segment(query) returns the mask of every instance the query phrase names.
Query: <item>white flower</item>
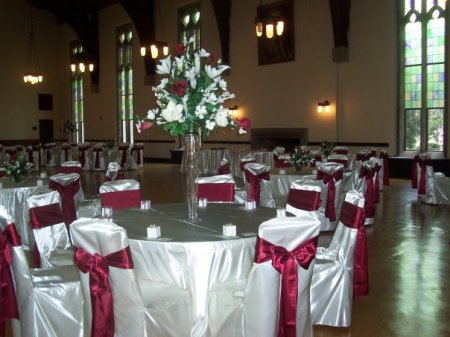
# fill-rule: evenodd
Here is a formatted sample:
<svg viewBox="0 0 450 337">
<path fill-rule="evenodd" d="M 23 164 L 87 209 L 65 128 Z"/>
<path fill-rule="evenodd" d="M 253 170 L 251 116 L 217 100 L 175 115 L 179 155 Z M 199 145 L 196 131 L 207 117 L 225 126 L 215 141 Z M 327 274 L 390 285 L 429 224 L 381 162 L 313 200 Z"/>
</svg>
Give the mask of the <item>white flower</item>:
<svg viewBox="0 0 450 337">
<path fill-rule="evenodd" d="M 228 124 L 228 119 L 229 109 L 222 106 L 220 106 L 219 109 L 216 114 L 215 120 L 218 126 L 221 127 L 226 127 Z"/>
<path fill-rule="evenodd" d="M 223 65 L 222 65 L 217 68 L 215 68 L 209 65 L 205 65 L 205 71 L 210 78 L 213 79 L 222 74 L 223 72 L 224 71 L 229 68 L 229 66 Z"/>
<path fill-rule="evenodd" d="M 205 105 L 198 105 L 195 110 L 195 115 L 199 117 L 201 119 L 203 119 L 205 114 L 207 114 L 207 110 Z"/>
<path fill-rule="evenodd" d="M 160 84 L 155 88 L 160 90 L 164 89 L 168 82 L 168 79 L 166 78 L 162 78 Z"/>
<path fill-rule="evenodd" d="M 206 125 L 205 125 L 207 129 L 213 131 L 216 125 L 217 124 L 213 121 L 207 120 L 206 123 Z"/>
<path fill-rule="evenodd" d="M 156 73 L 160 75 L 166 75 L 170 74 L 171 64 L 171 60 L 170 56 L 166 58 L 160 60 L 160 64 L 158 64 L 156 69 Z"/>
<path fill-rule="evenodd" d="M 161 114 L 164 119 L 168 122 L 179 121 L 182 117 L 183 105 L 179 104 L 176 104 L 174 101 L 170 100 L 165 109 L 162 110 Z"/>
<path fill-rule="evenodd" d="M 210 52 L 209 54 L 205 49 L 202 48 L 199 53 L 200 57 L 208 57 L 210 56 Z"/>
<path fill-rule="evenodd" d="M 240 128 L 238 132 L 240 133 L 238 134 L 245 134 L 248 132 L 242 128 Z"/>
<path fill-rule="evenodd" d="M 155 109 L 149 109 L 147 112 L 147 118 L 151 120 L 154 120 L 156 115 L 157 110 Z"/>
</svg>

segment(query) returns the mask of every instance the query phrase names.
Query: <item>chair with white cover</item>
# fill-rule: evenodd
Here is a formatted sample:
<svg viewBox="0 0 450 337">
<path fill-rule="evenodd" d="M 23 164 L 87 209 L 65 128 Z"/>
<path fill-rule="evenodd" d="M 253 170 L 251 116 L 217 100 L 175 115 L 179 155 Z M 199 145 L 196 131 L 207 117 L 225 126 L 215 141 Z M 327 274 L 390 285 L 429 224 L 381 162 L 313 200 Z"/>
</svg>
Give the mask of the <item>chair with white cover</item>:
<svg viewBox="0 0 450 337">
<path fill-rule="evenodd" d="M 450 204 L 450 178 L 445 176 L 445 174 L 441 172 L 433 172 L 433 166 L 427 166 L 426 171 L 425 179 L 426 183 L 425 190 L 425 195 L 421 195 L 421 201 L 425 203 L 438 205 L 443 204 Z"/>
<path fill-rule="evenodd" d="M 91 168 L 91 162 L 89 158 L 90 157 L 89 154 L 90 143 L 82 143 L 78 145 L 79 161 L 83 170 L 90 170 Z"/>
<path fill-rule="evenodd" d="M 61 209 L 61 199 L 60 194 L 45 187 L 42 187 L 33 192 L 27 199 L 27 206 L 29 210 L 30 222 L 35 243 L 34 254 L 34 267 L 40 267 L 47 268 L 55 266 L 68 265 L 73 264 L 73 253 L 68 232 Z"/>
<path fill-rule="evenodd" d="M 234 195 L 235 183 L 233 178 L 230 173 L 224 175 L 218 175 L 206 177 L 199 177 L 196 182 L 197 186 L 197 199 L 206 198 L 210 202 L 234 202 Z"/>
<path fill-rule="evenodd" d="M 317 180 L 320 184 L 321 188 L 321 198 L 322 202 L 318 212 L 318 215 L 321 222 L 321 231 L 327 231 L 334 230 L 337 224 L 337 220 L 339 216 L 340 208 L 340 198 L 343 185 L 343 172 L 344 168 L 343 164 L 332 162 L 317 163 Z"/>
<path fill-rule="evenodd" d="M 257 205 L 259 205 L 272 208 L 276 207 L 274 198 L 273 197 L 272 188 L 270 182 L 269 167 L 263 164 L 255 163 L 248 163 L 244 165 L 245 179 L 247 186 L 247 197 L 249 201 L 255 201 Z"/>
<path fill-rule="evenodd" d="M 75 264 L 78 266 L 84 300 L 84 321 L 85 335 L 111 337 L 144 337 L 148 336 L 146 329 L 146 320 L 145 309 L 141 293 L 134 274 L 134 266 L 126 232 L 124 229 L 105 219 L 81 218 L 72 223 L 70 230 L 71 236 L 75 251 Z"/>
<path fill-rule="evenodd" d="M 79 276 L 75 266 L 66 266 L 44 269 L 29 269 L 27 258 L 20 241 L 20 237 L 17 233 L 13 220 L 7 213 L 5 208 L 0 205 L 0 254 L 8 250 L 9 259 L 0 259 L 2 274 L 9 270 L 13 272 L 2 280 L 2 286 L 0 290 L 2 301 L 1 311 L 4 319 L 13 319 L 11 323 L 13 337 L 83 337 L 83 303 Z"/>
<path fill-rule="evenodd" d="M 339 222 L 328 247 L 318 247 L 316 255 L 311 285 L 311 316 L 313 324 L 341 327 L 348 327 L 351 323 L 352 304 L 354 297 L 368 295 L 368 282 L 367 251 L 364 222 L 364 199 L 363 194 L 355 190 L 347 192 L 340 216 Z"/>
<path fill-rule="evenodd" d="M 386 149 L 381 149 L 379 155 L 380 163 L 382 167 L 380 173 L 380 182 L 381 180 L 383 186 L 385 186 L 389 185 L 389 155 Z"/>
<path fill-rule="evenodd" d="M 68 227 L 77 217 L 77 211 L 80 205 L 84 200 L 84 195 L 83 191 L 81 187 L 80 179 L 80 175 L 77 173 L 60 173 L 51 176 L 49 180 L 49 188 L 58 192 L 61 196 L 62 210 L 64 217 L 65 222 Z"/>
<path fill-rule="evenodd" d="M 140 208 L 141 202 L 141 197 L 140 186 L 139 182 L 133 179 L 120 179 L 122 180 L 108 181 L 104 182 L 100 187 L 101 207 L 110 207 L 116 210 L 135 207 Z"/>
<path fill-rule="evenodd" d="M 143 168 L 144 160 L 144 144 L 142 143 L 134 143 L 132 147 L 131 148 L 130 154 L 131 158 L 131 169 L 138 169 Z"/>
<path fill-rule="evenodd" d="M 61 166 L 60 173 L 77 173 L 81 176 L 82 171 L 82 167 L 80 162 L 76 161 L 69 161 L 61 163 Z"/>
<path fill-rule="evenodd" d="M 340 163 L 344 165 L 344 168 L 347 168 L 348 166 L 349 159 L 347 155 L 341 154 L 332 154 L 327 158 L 327 162 L 333 162 Z"/>
<path fill-rule="evenodd" d="M 60 150 L 60 154 L 61 162 L 66 162 L 71 161 L 73 160 L 72 155 L 72 151 L 71 144 L 67 143 L 63 143 L 61 146 Z"/>
<path fill-rule="evenodd" d="M 418 189 L 418 197 L 422 196 L 426 194 L 426 181 L 427 171 L 433 171 L 430 154 L 422 153 L 415 156 L 414 159 L 411 172 L 412 172 L 411 179 L 412 187 Z M 427 174 L 430 175 L 430 173 Z"/>
<path fill-rule="evenodd" d="M 259 226 L 254 263 L 247 280 L 244 298 L 244 336 L 252 337 L 271 336 L 288 336 L 307 337 L 313 335 L 310 313 L 310 287 L 320 226 L 320 221 L 314 216 L 305 214 L 298 217 L 287 217 L 275 218 L 264 222 Z M 291 297 L 290 294 L 297 294 Z"/>
<path fill-rule="evenodd" d="M 359 171 L 358 180 L 355 189 L 362 193 L 365 199 L 364 205 L 365 215 L 365 224 L 368 225 L 374 224 L 375 220 L 374 220 L 376 208 L 377 200 L 377 191 L 376 186 L 377 180 L 379 183 L 378 174 L 378 158 L 373 157 L 368 160 L 363 161 L 361 167 Z"/>
<path fill-rule="evenodd" d="M 122 143 L 118 145 L 118 160 L 120 157 L 120 167 L 123 169 L 129 169 L 130 167 L 130 145 L 127 143 Z"/>
<path fill-rule="evenodd" d="M 53 167 L 57 166 L 58 163 L 59 165 L 59 149 L 57 148 L 55 143 L 45 143 L 43 146 L 44 151 L 45 155 L 45 163 L 47 167 Z"/>
<path fill-rule="evenodd" d="M 103 171 L 106 169 L 105 150 L 104 148 L 105 144 L 103 143 L 96 143 L 92 148 L 92 158 L 91 168 L 94 170 L 99 171 Z"/>
<path fill-rule="evenodd" d="M 316 216 L 321 203 L 321 188 L 319 182 L 313 180 L 303 179 L 299 179 L 292 182 L 290 188 L 287 198 L 286 211 L 295 215 L 295 216 L 299 216 L 303 214 L 312 214 Z"/>
</svg>

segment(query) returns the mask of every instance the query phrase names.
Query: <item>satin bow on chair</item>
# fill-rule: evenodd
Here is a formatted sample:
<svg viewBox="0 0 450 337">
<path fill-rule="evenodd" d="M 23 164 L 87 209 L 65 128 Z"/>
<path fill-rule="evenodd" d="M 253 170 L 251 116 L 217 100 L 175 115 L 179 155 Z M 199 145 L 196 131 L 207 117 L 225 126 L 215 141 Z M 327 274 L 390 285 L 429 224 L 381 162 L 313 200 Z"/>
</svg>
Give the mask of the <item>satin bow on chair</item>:
<svg viewBox="0 0 450 337">
<path fill-rule="evenodd" d="M 123 145 L 119 145 L 118 148 L 122 153 L 121 160 L 121 167 L 125 167 L 124 166 L 127 161 L 127 151 L 129 147 L 128 143 Z"/>
<path fill-rule="evenodd" d="M 4 333 L 6 320 L 15 319 L 19 318 L 18 310 L 15 292 L 14 283 L 12 276 L 10 267 L 11 261 L 11 256 L 10 245 L 15 246 L 20 246 L 21 242 L 19 234 L 18 234 L 14 225 L 10 224 L 0 234 L 0 285 L 1 283 L 0 292 L 0 332 Z M 0 336 L 5 336 L 0 333 Z"/>
<path fill-rule="evenodd" d="M 304 269 L 308 269 L 316 253 L 316 249 L 318 240 L 318 235 L 302 243 L 291 251 L 287 251 L 284 247 L 276 246 L 269 242 L 259 237 L 257 238 L 255 263 L 262 263 L 271 260 L 273 266 L 281 275 L 281 290 L 280 299 L 277 337 L 296 337 L 296 331 L 297 304 L 298 296 L 298 282 L 297 263 Z"/>
<path fill-rule="evenodd" d="M 79 160 L 81 164 L 82 167 L 84 168 L 86 164 L 86 151 L 88 150 L 89 146 L 79 146 Z"/>
<path fill-rule="evenodd" d="M 327 192 L 327 199 L 325 207 L 325 216 L 331 221 L 335 221 L 336 219 L 335 201 L 336 193 L 335 180 L 337 181 L 342 180 L 343 176 L 343 170 L 339 170 L 332 174 L 328 174 L 319 170 L 317 173 L 317 180 L 323 180 L 324 184 L 326 184 L 328 189 Z"/>
<path fill-rule="evenodd" d="M 382 151 L 379 156 L 383 163 L 383 185 L 389 185 L 389 156 L 387 152 Z"/>
<path fill-rule="evenodd" d="M 101 148 L 95 148 L 93 149 L 94 155 L 94 167 L 95 169 L 99 169 L 100 167 L 100 156 L 103 151 L 103 149 Z"/>
<path fill-rule="evenodd" d="M 141 152 L 142 152 L 144 148 L 143 145 L 136 145 L 136 144 L 132 147 L 131 152 L 131 156 L 133 156 L 133 153 L 136 152 L 136 163 L 137 165 L 141 165 Z"/>
<path fill-rule="evenodd" d="M 75 262 L 79 269 L 84 273 L 89 272 L 90 280 L 89 278 L 90 285 L 92 312 L 92 324 L 91 337 L 113 337 L 115 329 L 113 302 L 111 287 L 109 280 L 109 266 L 117 268 L 128 269 L 133 269 L 134 267 L 129 245 L 125 249 L 103 256 L 96 253 L 92 255 L 79 247 L 75 247 Z"/>
<path fill-rule="evenodd" d="M 249 189 L 248 200 L 251 201 L 255 201 L 258 206 L 260 202 L 260 196 L 261 192 L 260 181 L 264 179 L 265 180 L 270 180 L 270 176 L 268 171 L 255 175 L 250 172 L 246 170 L 245 171 L 245 177 L 250 186 Z"/>
<path fill-rule="evenodd" d="M 366 188 L 364 198 L 365 196 L 365 216 L 368 218 L 373 218 L 375 214 L 375 210 L 376 194 L 374 182 L 375 168 L 367 168 L 364 166 L 362 166 L 360 172 L 360 177 L 366 179 Z"/>
<path fill-rule="evenodd" d="M 67 227 L 77 218 L 74 197 L 80 190 L 80 182 L 78 177 L 78 179 L 66 185 L 60 184 L 50 179 L 49 186 L 50 189 L 58 191 L 61 197 L 62 201 L 62 212 L 64 217 L 64 221 Z"/>
<path fill-rule="evenodd" d="M 354 258 L 353 292 L 353 297 L 367 295 L 369 290 L 368 277 L 368 258 L 366 236 L 364 223 L 365 217 L 363 209 L 347 202 L 344 202 L 341 212 L 340 220 L 346 227 L 358 229 L 355 247 Z"/>
<path fill-rule="evenodd" d="M 291 188 L 289 192 L 287 200 L 287 204 L 298 209 L 309 211 L 316 211 L 319 209 L 321 201 L 320 198 L 320 192 L 318 191 L 307 190 L 297 189 L 293 189 Z"/>
</svg>

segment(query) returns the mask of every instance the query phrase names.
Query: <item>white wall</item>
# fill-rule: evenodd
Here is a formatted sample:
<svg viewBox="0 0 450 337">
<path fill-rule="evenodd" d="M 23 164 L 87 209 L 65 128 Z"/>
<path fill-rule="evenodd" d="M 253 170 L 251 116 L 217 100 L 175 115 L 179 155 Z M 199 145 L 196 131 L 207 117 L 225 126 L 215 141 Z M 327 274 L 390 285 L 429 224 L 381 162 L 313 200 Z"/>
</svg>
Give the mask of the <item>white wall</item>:
<svg viewBox="0 0 450 337">
<path fill-rule="evenodd" d="M 333 34 L 328 0 L 296 0 L 295 5 L 295 61 L 258 67 L 256 36 L 254 32 L 254 20 L 258 3 L 251 1 L 232 1 L 230 27 L 230 75 L 226 76 L 230 90 L 236 94 L 235 102 L 239 107 L 240 115 L 251 118 L 253 127 L 308 127 L 310 141 L 388 142 L 390 155 L 396 154 L 397 72 L 396 2 L 389 0 L 368 1 L 364 0 L 352 0 L 349 39 L 349 63 L 332 63 Z M 2 105 L 0 116 L 14 116 L 11 126 L 0 123 L 0 139 L 37 138 L 37 132 L 30 129 L 41 118 L 55 118 L 55 126 L 70 115 L 70 97 L 68 63 L 68 43 L 76 36 L 67 25 L 58 26 L 50 13 L 38 11 L 36 34 L 40 56 L 45 72 L 49 74 L 40 87 L 27 87 L 21 82 L 28 32 L 25 0 L 1 3 L 0 18 L 0 39 L 11 47 L 11 53 L 0 53 L 0 63 L 10 65 L 1 69 L 3 74 L 0 95 Z M 117 26 L 131 21 L 121 5 L 114 5 L 99 11 L 100 50 L 100 91 L 92 94 L 86 86 L 86 139 L 117 139 L 115 61 L 115 30 Z M 154 103 L 151 87 L 144 84 L 144 65 L 139 52 L 140 43 L 135 33 L 135 114 L 143 115 Z M 202 0 L 202 47 L 220 57 L 220 45 L 215 16 L 209 0 Z M 166 38 L 173 49 L 177 40 L 176 16 L 178 7 L 191 1 L 172 0 L 160 2 Z M 53 93 L 55 111 L 50 113 L 38 112 L 35 102 L 37 92 Z M 171 143 L 159 145 L 151 143 L 146 150 L 146 155 L 168 157 L 170 148 L 177 146 Z M 170 136 L 155 129 L 137 137 L 138 140 L 173 140 Z M 248 135 L 239 137 L 236 132 L 226 131 L 210 137 L 214 140 L 238 140 L 249 139 Z M 331 113 L 316 113 L 317 103 L 326 99 L 331 102 Z M 156 39 L 162 39 L 161 26 L 156 23 Z M 14 29 L 4 29 L 12 24 Z"/>
</svg>

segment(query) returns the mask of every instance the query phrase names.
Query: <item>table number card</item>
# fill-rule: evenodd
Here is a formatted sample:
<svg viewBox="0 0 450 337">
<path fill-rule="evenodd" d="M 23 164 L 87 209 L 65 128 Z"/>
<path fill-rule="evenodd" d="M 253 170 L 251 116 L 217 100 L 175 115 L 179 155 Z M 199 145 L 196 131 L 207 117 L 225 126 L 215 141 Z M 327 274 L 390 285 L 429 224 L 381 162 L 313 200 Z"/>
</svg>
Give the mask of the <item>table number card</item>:
<svg viewBox="0 0 450 337">
<path fill-rule="evenodd" d="M 38 187 L 39 186 L 43 186 L 43 180 L 41 179 L 37 179 L 36 183 Z"/>
<path fill-rule="evenodd" d="M 147 228 L 147 238 L 151 239 L 155 239 L 160 237 L 161 235 L 161 231 L 160 226 L 155 225 L 153 224 L 154 225 L 149 225 Z"/>
<path fill-rule="evenodd" d="M 223 235 L 228 236 L 236 236 L 236 226 L 232 224 L 226 224 L 224 225 L 223 226 Z"/>
</svg>

